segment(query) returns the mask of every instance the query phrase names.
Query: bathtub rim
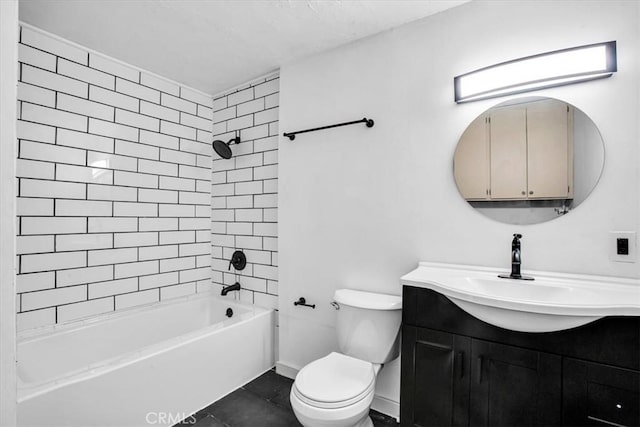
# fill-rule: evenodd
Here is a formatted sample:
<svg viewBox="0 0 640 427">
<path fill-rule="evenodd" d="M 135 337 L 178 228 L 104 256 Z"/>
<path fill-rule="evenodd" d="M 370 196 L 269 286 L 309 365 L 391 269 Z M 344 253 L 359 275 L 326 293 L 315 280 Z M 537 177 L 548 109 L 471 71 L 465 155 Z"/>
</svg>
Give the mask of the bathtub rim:
<svg viewBox="0 0 640 427">
<path fill-rule="evenodd" d="M 100 376 L 121 368 L 150 358 L 212 335 L 222 330 L 246 323 L 258 317 L 269 316 L 274 313 L 273 309 L 256 306 L 240 301 L 221 298 L 214 292 L 205 292 L 197 294 L 179 297 L 168 300 L 146 304 L 113 312 L 101 314 L 85 318 L 28 330 L 18 339 L 18 344 L 35 341 L 68 332 L 87 328 L 97 323 L 108 322 L 135 316 L 141 313 L 160 309 L 164 307 L 197 300 L 212 299 L 220 301 L 233 307 L 247 310 L 231 323 L 224 325 L 225 320 L 193 331 L 139 348 L 135 350 L 107 358 L 42 382 L 27 382 L 18 377 L 18 398 L 16 402 L 20 403 L 65 386 Z M 272 316 L 271 323 L 275 322 Z"/>
<path fill-rule="evenodd" d="M 95 323 L 100 323 L 128 317 L 132 317 L 142 312 L 187 302 L 192 300 L 211 299 L 222 301 L 229 304 L 243 307 L 248 309 L 269 310 L 267 308 L 252 305 L 248 303 L 233 299 L 227 299 L 220 297 L 218 293 L 214 291 L 206 291 L 194 294 L 158 301 L 143 304 L 107 312 L 47 325 L 40 326 L 24 330 L 18 332 L 17 343 L 27 342 L 38 339 L 52 336 L 72 330 L 85 328 Z"/>
</svg>

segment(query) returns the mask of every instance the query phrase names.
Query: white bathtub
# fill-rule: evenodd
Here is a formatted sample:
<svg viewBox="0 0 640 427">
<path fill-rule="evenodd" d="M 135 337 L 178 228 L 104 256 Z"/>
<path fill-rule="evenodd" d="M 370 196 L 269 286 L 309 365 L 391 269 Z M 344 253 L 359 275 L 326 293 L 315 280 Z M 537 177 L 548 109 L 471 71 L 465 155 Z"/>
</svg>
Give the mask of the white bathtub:
<svg viewBox="0 0 640 427">
<path fill-rule="evenodd" d="M 63 426 L 67 427 L 172 425 L 220 398 L 274 366 L 274 311 L 226 300 L 211 294 L 202 294 L 179 299 L 23 333 L 18 338 L 18 426 Z M 226 317 L 227 308 L 233 309 L 233 317 Z"/>
</svg>

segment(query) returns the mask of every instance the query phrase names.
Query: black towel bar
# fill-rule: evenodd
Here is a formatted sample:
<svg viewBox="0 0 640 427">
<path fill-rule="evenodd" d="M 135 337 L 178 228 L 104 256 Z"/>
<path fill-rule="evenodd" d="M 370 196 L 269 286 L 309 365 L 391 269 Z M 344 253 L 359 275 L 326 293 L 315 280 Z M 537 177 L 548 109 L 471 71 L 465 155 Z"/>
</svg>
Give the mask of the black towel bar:
<svg viewBox="0 0 640 427">
<path fill-rule="evenodd" d="M 284 133 L 283 136 L 288 137 L 292 142 L 295 138 L 296 133 L 297 134 L 332 128 L 349 125 L 360 123 L 365 123 L 368 128 L 374 127 L 374 123 L 373 119 L 367 119 L 366 117 L 362 119 L 354 121 L 347 122 L 331 125 L 309 129 L 299 131 Z"/>
</svg>

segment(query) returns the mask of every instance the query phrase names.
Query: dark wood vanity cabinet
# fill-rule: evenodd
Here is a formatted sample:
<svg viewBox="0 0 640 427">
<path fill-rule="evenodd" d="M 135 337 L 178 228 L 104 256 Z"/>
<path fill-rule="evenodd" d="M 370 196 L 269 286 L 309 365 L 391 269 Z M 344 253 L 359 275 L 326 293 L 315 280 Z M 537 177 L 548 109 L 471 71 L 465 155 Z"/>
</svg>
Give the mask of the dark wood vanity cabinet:
<svg viewBox="0 0 640 427">
<path fill-rule="evenodd" d="M 403 325 L 403 381 L 401 403 L 403 411 L 401 415 L 402 424 L 439 427 L 446 426 L 522 426 L 526 425 L 545 426 L 560 425 L 561 411 L 561 357 L 554 355 L 490 342 L 424 328 Z"/>
<path fill-rule="evenodd" d="M 405 286 L 403 293 L 403 311 L 401 377 L 401 426 L 408 426 L 585 426 L 594 425 L 640 426 L 640 322 L 638 318 L 607 318 L 579 328 L 551 333 L 522 333 L 498 328 L 478 320 L 457 307 L 445 297 L 431 290 Z"/>
</svg>

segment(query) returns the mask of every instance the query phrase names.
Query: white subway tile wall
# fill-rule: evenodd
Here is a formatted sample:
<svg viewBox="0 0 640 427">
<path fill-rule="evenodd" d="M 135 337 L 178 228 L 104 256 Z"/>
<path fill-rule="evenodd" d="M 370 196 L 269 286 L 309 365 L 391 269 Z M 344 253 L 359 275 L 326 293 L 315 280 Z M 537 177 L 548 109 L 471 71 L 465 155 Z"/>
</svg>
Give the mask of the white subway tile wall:
<svg viewBox="0 0 640 427">
<path fill-rule="evenodd" d="M 28 26 L 22 26 L 19 50 L 20 65 L 17 175 L 18 179 L 18 326 L 24 329 L 62 322 L 206 290 L 211 280 L 210 257 L 210 210 L 212 97 L 69 43 Z"/>
<path fill-rule="evenodd" d="M 222 159 L 213 152 L 211 183 L 211 247 L 212 287 L 217 288 L 233 284 L 237 281 L 241 284 L 240 300 L 274 309 L 278 308 L 277 243 L 277 175 L 279 74 L 275 73 L 269 76 L 252 82 L 221 96 L 213 97 L 213 139 L 227 141 L 239 134 L 241 138 L 241 144 L 232 144 L 233 158 Z M 242 250 L 247 258 L 247 267 L 241 271 L 229 270 L 229 261 L 235 250 Z M 180 176 L 202 179 L 198 169 L 180 165 Z M 198 223 L 184 217 L 180 222 L 181 230 L 185 230 Z M 190 245 L 181 245 L 181 253 L 191 253 Z M 193 121 L 194 127 L 199 122 Z"/>
</svg>

